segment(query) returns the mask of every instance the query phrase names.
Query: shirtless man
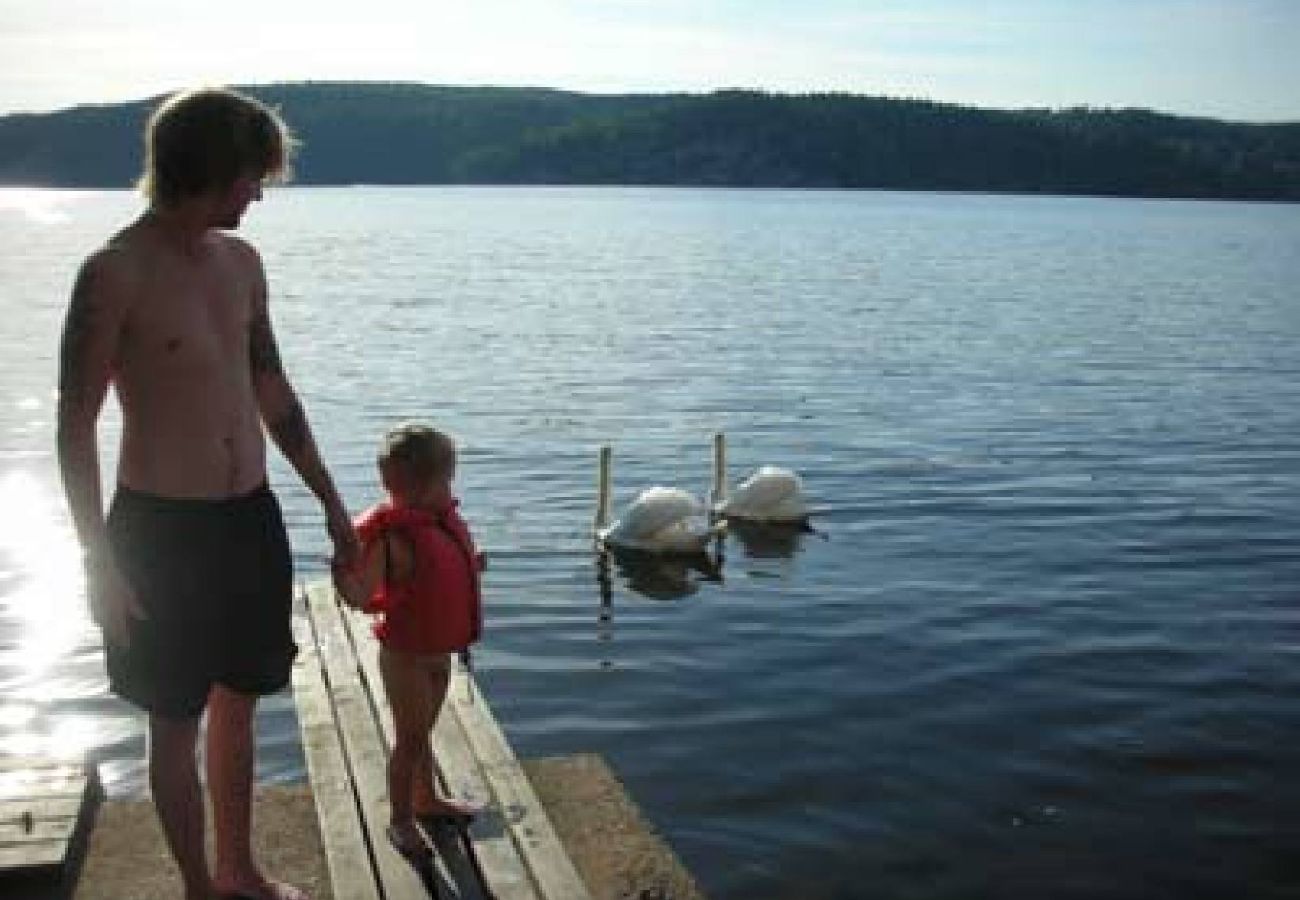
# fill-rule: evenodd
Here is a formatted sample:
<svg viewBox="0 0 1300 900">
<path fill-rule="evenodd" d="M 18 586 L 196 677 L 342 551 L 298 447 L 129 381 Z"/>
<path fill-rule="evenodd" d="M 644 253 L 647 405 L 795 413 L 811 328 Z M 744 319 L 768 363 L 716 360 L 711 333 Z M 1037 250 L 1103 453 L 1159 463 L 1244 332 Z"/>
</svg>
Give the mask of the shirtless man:
<svg viewBox="0 0 1300 900">
<path fill-rule="evenodd" d="M 110 688 L 149 713 L 149 777 L 156 810 L 190 899 L 304 900 L 301 890 L 267 879 L 253 859 L 250 834 L 256 700 L 285 686 L 296 650 L 290 630 L 291 557 L 278 502 L 267 486 L 263 427 L 323 505 L 336 557 L 349 560 L 356 551 L 349 518 L 318 452 L 301 405 L 282 368 L 268 310 L 267 288 L 259 254 L 231 233 L 267 179 L 284 174 L 294 142 L 278 116 L 256 101 L 226 89 L 206 89 L 174 96 L 159 108 L 146 128 L 145 212 L 86 259 L 76 279 L 65 321 L 60 357 L 57 443 L 65 492 L 84 554 L 89 609 L 103 631 Z M 107 519 L 102 506 L 96 425 L 109 383 L 117 390 L 123 423 L 116 487 Z M 215 828 L 215 863 L 210 871 L 204 848 L 204 810 L 195 757 L 201 715 L 207 709 L 207 777 Z"/>
</svg>

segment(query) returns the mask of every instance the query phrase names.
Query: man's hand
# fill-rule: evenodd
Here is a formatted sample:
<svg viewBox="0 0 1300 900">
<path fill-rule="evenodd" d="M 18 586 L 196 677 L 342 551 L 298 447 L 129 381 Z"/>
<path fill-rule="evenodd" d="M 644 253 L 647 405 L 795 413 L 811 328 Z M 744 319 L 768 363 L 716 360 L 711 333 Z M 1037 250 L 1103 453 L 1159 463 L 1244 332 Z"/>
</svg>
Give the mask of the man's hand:
<svg viewBox="0 0 1300 900">
<path fill-rule="evenodd" d="M 340 506 L 327 511 L 327 528 L 334 550 L 330 566 L 345 570 L 354 567 L 357 563 L 360 550 L 358 541 L 350 519 L 345 510 Z"/>
<path fill-rule="evenodd" d="M 358 584 L 358 574 L 353 566 L 344 565 L 332 559 L 331 564 L 331 574 L 336 593 L 348 607 L 359 610 L 364 610 L 366 598 Z"/>
<path fill-rule="evenodd" d="M 133 589 L 121 574 L 115 562 L 108 556 L 89 558 L 86 565 L 86 587 L 92 619 L 102 628 L 105 643 L 124 650 L 130 647 L 130 620 L 146 620 L 148 615 Z"/>
</svg>

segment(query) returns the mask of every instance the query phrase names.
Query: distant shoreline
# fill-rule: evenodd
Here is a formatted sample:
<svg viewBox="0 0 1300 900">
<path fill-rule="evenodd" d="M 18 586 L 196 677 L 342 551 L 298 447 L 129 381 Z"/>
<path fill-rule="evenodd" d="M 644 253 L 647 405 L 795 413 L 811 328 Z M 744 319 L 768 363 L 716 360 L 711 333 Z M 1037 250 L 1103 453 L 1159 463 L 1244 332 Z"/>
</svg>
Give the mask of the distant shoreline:
<svg viewBox="0 0 1300 900">
<path fill-rule="evenodd" d="M 1300 201 L 1300 123 L 1246 124 L 1136 110 L 1001 110 L 852 94 L 784 94 L 731 90 L 700 94 L 588 94 L 536 88 L 450 87 L 411 84 L 320 82 L 243 87 L 280 109 L 304 141 L 294 180 L 301 186 L 491 185 L 841 189 L 1025 195 Z M 129 187 L 139 172 L 141 128 L 157 98 L 133 102 L 0 116 L 0 184 L 13 186 L 112 188 Z"/>
</svg>

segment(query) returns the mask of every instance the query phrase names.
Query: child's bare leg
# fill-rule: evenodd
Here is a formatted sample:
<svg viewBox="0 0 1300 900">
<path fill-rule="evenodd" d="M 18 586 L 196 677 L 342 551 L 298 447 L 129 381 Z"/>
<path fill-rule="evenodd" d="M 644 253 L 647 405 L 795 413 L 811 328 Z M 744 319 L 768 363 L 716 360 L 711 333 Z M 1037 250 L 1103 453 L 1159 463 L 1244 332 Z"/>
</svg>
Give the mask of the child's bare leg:
<svg viewBox="0 0 1300 900">
<path fill-rule="evenodd" d="M 417 763 L 412 786 L 412 805 L 418 817 L 457 815 L 471 815 L 476 808 L 467 803 L 440 797 L 437 787 L 435 766 L 430 747 L 426 756 Z M 433 722 L 441 711 L 448 691 L 451 654 L 440 654 L 435 657 L 427 657 L 427 676 L 433 700 Z"/>
<path fill-rule="evenodd" d="M 418 760 L 415 767 L 412 788 L 411 805 L 417 817 L 421 818 L 430 814 L 438 799 L 437 780 L 437 773 L 431 753 Z"/>
<path fill-rule="evenodd" d="M 421 759 L 431 754 L 429 739 L 436 708 L 432 687 L 419 657 L 381 648 L 380 667 L 394 725 L 394 743 L 389 757 L 388 780 L 390 807 L 390 839 L 403 852 L 416 852 L 423 843 L 415 826 L 411 800 L 416 771 Z"/>
</svg>

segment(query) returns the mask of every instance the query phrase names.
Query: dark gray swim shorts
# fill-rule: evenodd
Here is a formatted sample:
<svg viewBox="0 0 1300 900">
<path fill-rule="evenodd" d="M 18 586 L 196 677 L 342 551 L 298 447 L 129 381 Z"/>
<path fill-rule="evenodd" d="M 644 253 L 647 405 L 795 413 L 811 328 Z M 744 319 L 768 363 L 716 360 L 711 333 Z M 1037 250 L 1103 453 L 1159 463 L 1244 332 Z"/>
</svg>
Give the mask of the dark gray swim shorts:
<svg viewBox="0 0 1300 900">
<path fill-rule="evenodd" d="M 129 649 L 106 647 L 107 666 L 111 691 L 152 713 L 173 719 L 199 716 L 214 683 L 251 696 L 276 692 L 287 685 L 297 650 L 291 631 L 292 559 L 280 505 L 267 484 L 246 495 L 215 500 L 164 498 L 118 486 L 108 516 L 109 539 L 118 566 L 148 613 L 148 620 L 133 621 Z"/>
</svg>

